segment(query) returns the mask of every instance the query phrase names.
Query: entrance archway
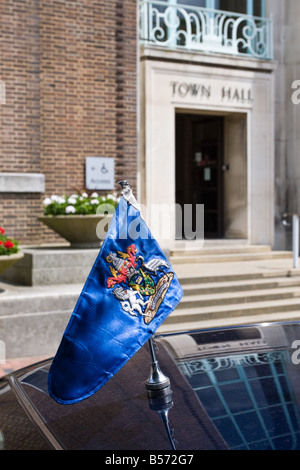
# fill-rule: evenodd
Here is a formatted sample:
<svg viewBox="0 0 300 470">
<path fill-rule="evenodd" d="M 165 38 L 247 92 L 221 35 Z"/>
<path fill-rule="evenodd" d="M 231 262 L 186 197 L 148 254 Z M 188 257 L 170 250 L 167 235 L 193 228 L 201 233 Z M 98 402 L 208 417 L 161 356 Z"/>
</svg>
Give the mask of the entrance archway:
<svg viewBox="0 0 300 470">
<path fill-rule="evenodd" d="M 182 210 L 178 213 L 177 217 L 182 217 L 181 223 L 177 222 L 176 226 L 182 228 L 188 219 L 183 217 L 187 206 L 190 214 L 190 228 L 186 231 L 190 233 L 195 232 L 196 216 L 196 205 L 204 204 L 204 239 L 218 239 L 227 238 L 246 239 L 248 231 L 247 156 L 247 120 L 245 114 L 235 113 L 225 115 L 201 114 L 176 112 L 176 203 L 180 205 Z M 178 239 L 184 238 L 185 232 L 175 234 Z"/>
</svg>

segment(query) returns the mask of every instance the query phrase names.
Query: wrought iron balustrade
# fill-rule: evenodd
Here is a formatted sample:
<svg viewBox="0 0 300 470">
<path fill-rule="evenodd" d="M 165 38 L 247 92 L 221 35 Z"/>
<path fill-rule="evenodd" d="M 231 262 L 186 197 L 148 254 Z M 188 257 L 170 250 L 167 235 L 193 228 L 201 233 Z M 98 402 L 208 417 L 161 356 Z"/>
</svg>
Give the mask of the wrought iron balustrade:
<svg viewBox="0 0 300 470">
<path fill-rule="evenodd" d="M 263 18 L 231 12 L 177 4 L 175 0 L 171 2 L 147 0 L 141 0 L 140 5 L 140 38 L 142 43 L 167 47 L 173 49 L 222 53 L 234 55 L 244 55 L 262 59 L 273 59 L 272 19 Z"/>
</svg>

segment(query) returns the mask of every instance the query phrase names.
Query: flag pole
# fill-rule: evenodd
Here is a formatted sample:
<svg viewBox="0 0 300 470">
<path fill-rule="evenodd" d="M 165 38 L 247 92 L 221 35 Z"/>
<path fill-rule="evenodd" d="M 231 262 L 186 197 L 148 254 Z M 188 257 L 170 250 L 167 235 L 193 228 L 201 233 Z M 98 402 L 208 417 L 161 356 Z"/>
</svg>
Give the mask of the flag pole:
<svg viewBox="0 0 300 470">
<path fill-rule="evenodd" d="M 146 382 L 146 389 L 149 391 L 156 391 L 164 389 L 170 386 L 170 379 L 162 373 L 158 362 L 156 357 L 155 348 L 155 344 L 152 336 L 148 341 L 150 350 L 151 358 L 151 369 L 150 374 Z"/>
<path fill-rule="evenodd" d="M 149 401 L 150 409 L 156 411 L 164 424 L 170 445 L 172 450 L 176 450 L 173 433 L 171 429 L 168 417 L 169 411 L 173 406 L 172 392 L 170 384 L 170 379 L 164 375 L 160 368 L 155 352 L 156 346 L 153 336 L 151 336 L 148 341 L 151 358 L 151 367 L 150 374 L 145 383 L 146 388 Z M 127 202 L 135 207 L 140 212 L 141 218 L 142 216 L 140 209 L 127 180 L 118 182 L 122 188 L 122 195 Z"/>
<path fill-rule="evenodd" d="M 162 372 L 160 368 L 156 357 L 154 340 L 152 336 L 148 341 L 150 350 L 151 358 L 151 368 L 150 375 L 146 382 L 146 387 L 148 391 L 154 390 L 158 391 L 170 386 L 170 382 L 169 378 L 165 376 Z M 122 195 L 128 203 L 132 205 L 137 208 L 138 204 L 133 194 L 128 181 L 127 180 L 123 180 L 118 182 L 120 183 L 122 190 Z"/>
<path fill-rule="evenodd" d="M 170 445 L 171 445 L 172 450 L 176 450 L 174 438 L 174 431 L 170 427 L 169 419 L 168 417 L 169 411 L 173 406 L 172 392 L 169 378 L 164 375 L 160 369 L 158 362 L 156 358 L 155 349 L 156 345 L 152 336 L 148 341 L 152 360 L 150 376 L 146 382 L 146 387 L 149 400 L 150 409 L 156 411 L 161 419 L 165 427 Z"/>
</svg>

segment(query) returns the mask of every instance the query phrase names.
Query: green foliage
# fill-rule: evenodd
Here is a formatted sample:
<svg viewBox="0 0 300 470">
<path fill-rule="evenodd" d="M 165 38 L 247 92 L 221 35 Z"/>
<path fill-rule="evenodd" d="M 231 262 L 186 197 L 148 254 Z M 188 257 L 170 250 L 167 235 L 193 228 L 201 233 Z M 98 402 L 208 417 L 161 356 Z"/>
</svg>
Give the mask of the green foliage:
<svg viewBox="0 0 300 470">
<path fill-rule="evenodd" d="M 109 212 L 113 212 L 118 203 L 118 199 L 115 193 L 104 196 L 100 196 L 95 192 L 90 195 L 84 192 L 84 193 L 60 196 L 53 195 L 44 199 L 43 204 L 44 215 L 50 215 L 54 216 L 61 215 L 76 215 L 97 214 L 101 205 L 105 204 L 105 208 L 110 208 Z"/>
</svg>

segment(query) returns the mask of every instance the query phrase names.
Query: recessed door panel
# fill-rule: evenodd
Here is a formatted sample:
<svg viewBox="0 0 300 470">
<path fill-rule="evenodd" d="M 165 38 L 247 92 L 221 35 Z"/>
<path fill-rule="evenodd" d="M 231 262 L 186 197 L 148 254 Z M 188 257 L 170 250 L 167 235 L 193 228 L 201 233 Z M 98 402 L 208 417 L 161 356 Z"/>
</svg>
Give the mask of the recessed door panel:
<svg viewBox="0 0 300 470">
<path fill-rule="evenodd" d="M 182 114 L 176 116 L 176 202 L 181 205 L 183 216 L 186 209 L 185 205 L 189 204 L 193 206 L 190 231 L 196 231 L 196 208 L 197 204 L 204 204 L 204 234 L 205 238 L 222 238 L 224 234 L 223 229 L 223 136 L 224 118 L 215 116 L 205 116 Z M 185 236 L 184 229 L 180 235 L 181 238 Z"/>
</svg>

